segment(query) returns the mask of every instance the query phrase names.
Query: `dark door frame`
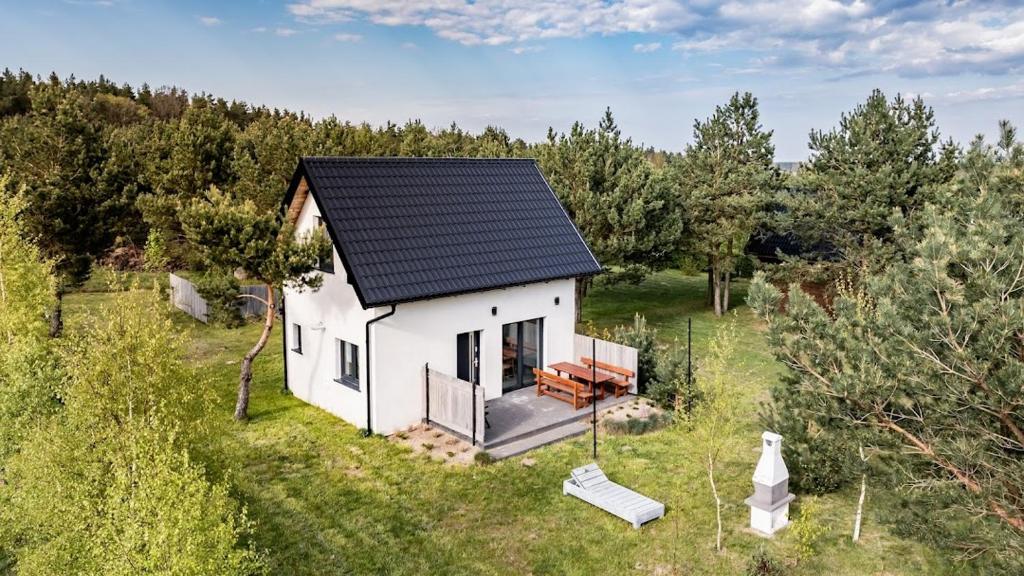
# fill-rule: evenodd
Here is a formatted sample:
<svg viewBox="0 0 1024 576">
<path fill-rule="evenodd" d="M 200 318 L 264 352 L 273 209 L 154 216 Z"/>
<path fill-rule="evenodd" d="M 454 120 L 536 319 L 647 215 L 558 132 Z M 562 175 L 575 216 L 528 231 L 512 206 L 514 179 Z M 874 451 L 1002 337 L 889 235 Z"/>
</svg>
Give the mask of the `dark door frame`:
<svg viewBox="0 0 1024 576">
<path fill-rule="evenodd" d="M 544 317 L 539 317 L 520 321 L 508 323 L 502 326 L 504 334 L 504 326 L 511 325 L 515 325 L 516 341 L 517 345 L 516 356 L 516 373 L 518 380 L 513 387 L 506 390 L 504 386 L 504 377 L 502 377 L 502 393 L 510 392 L 528 387 L 532 379 L 531 375 L 526 375 L 524 372 L 525 365 L 524 358 L 523 345 L 524 323 L 534 321 L 538 323 L 537 350 L 537 358 L 538 368 L 543 368 L 544 362 Z M 502 345 L 502 354 L 504 354 L 505 343 L 503 340 Z"/>
<path fill-rule="evenodd" d="M 461 379 L 467 380 L 475 386 L 480 385 L 480 340 L 481 330 L 466 332 L 457 334 L 457 363 L 456 376 Z M 471 361 L 472 365 L 467 378 L 461 378 L 466 373 L 463 371 L 464 365 L 464 361 Z M 464 336 L 469 341 L 465 344 L 472 346 L 472 350 L 471 354 L 463 348 L 464 345 L 462 341 Z M 461 355 L 466 352 L 465 358 Z"/>
</svg>

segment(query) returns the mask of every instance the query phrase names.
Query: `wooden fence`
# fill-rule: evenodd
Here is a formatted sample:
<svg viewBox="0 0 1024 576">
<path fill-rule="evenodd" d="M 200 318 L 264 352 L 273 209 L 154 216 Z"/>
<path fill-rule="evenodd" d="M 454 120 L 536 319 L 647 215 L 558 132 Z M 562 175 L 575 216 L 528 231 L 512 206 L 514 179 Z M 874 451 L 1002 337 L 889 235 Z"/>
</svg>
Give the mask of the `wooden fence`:
<svg viewBox="0 0 1024 576">
<path fill-rule="evenodd" d="M 199 294 L 194 284 L 181 277 L 172 273 L 169 275 L 170 289 L 170 296 L 172 305 L 188 314 L 199 321 L 206 323 L 209 318 L 207 302 Z"/>
<path fill-rule="evenodd" d="M 574 361 L 579 362 L 582 357 L 591 357 L 594 353 L 594 345 L 596 342 L 596 360 L 628 369 L 638 375 L 638 350 L 635 348 L 575 333 L 574 350 Z M 629 393 L 637 394 L 637 377 L 630 378 L 631 384 Z"/>
<path fill-rule="evenodd" d="M 171 273 L 169 277 L 172 304 L 198 320 L 207 324 L 209 318 L 209 307 L 207 302 L 199 293 L 195 285 L 186 279 Z M 266 306 L 263 302 L 252 298 L 241 298 L 238 304 L 239 310 L 244 317 L 257 316 L 261 317 L 265 314 Z M 245 285 L 240 287 L 240 293 L 253 295 L 261 299 L 266 299 L 266 288 L 261 285 Z M 275 290 L 275 302 L 281 303 L 281 294 L 279 290 Z"/>
<path fill-rule="evenodd" d="M 482 388 L 471 383 L 431 369 L 426 365 L 424 373 L 425 395 L 425 409 L 424 420 L 429 423 L 437 424 L 455 433 L 470 439 L 474 444 L 483 443 L 485 431 L 485 409 L 484 392 Z"/>
</svg>

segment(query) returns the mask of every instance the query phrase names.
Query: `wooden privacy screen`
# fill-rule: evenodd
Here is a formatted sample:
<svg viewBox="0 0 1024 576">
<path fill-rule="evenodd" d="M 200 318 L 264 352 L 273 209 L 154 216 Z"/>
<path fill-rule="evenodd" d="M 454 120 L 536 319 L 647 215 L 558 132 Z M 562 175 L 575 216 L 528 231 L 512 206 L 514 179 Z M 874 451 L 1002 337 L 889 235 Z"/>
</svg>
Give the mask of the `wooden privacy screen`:
<svg viewBox="0 0 1024 576">
<path fill-rule="evenodd" d="M 592 342 L 596 340 L 596 361 L 610 364 L 631 370 L 634 374 L 638 374 L 638 349 L 627 346 L 575 333 L 574 357 L 573 362 L 581 364 L 583 357 L 590 357 L 592 353 Z M 629 379 L 631 385 L 628 392 L 637 394 L 637 376 Z"/>
</svg>

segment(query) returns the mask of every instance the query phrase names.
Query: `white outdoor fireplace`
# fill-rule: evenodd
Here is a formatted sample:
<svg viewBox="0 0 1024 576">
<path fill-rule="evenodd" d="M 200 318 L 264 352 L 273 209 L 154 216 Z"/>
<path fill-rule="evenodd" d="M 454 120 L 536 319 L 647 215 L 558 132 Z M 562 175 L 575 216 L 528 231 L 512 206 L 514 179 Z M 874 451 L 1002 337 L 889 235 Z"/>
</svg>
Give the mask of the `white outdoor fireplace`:
<svg viewBox="0 0 1024 576">
<path fill-rule="evenodd" d="M 745 500 L 751 510 L 750 522 L 751 528 L 766 535 L 770 535 L 788 525 L 789 503 L 796 497 L 788 491 L 788 470 L 783 460 L 781 449 L 782 435 L 766 431 L 762 435 L 762 452 L 753 476 L 754 494 Z"/>
</svg>

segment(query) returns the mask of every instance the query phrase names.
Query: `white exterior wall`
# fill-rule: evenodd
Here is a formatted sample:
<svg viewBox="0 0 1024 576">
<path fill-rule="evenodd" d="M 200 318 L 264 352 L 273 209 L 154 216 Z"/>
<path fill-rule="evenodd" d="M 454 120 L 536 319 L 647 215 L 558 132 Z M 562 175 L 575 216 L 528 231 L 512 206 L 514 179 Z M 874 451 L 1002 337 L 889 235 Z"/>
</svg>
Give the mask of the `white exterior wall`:
<svg viewBox="0 0 1024 576">
<path fill-rule="evenodd" d="M 396 305 L 396 314 L 372 325 L 372 383 L 373 408 L 372 425 L 374 432 L 389 434 L 421 421 L 424 410 L 423 369 L 428 361 L 432 369 L 455 376 L 457 359 L 456 340 L 459 333 L 480 331 L 480 378 L 487 400 L 502 395 L 502 325 L 537 318 L 544 318 L 542 360 L 544 364 L 574 360 L 574 279 L 566 279 Z M 363 310 L 352 286 L 347 283 L 344 268 L 335 250 L 335 274 L 325 274 L 323 286 L 316 292 L 285 290 L 288 385 L 295 395 L 359 427 L 366 427 L 366 369 L 365 322 L 390 310 L 390 306 Z M 360 346 L 360 391 L 356 391 L 334 381 L 336 360 L 335 338 Z M 298 217 L 296 229 L 298 235 L 316 226 L 317 208 L 310 194 Z M 293 352 L 292 324 L 302 325 L 302 354 Z M 497 314 L 492 316 L 491 307 L 497 307 Z"/>
<path fill-rule="evenodd" d="M 451 375 L 457 375 L 457 334 L 480 330 L 480 383 L 488 400 L 502 395 L 502 326 L 509 323 L 543 317 L 542 360 L 545 366 L 555 362 L 574 360 L 574 280 L 567 279 L 421 301 L 398 305 L 395 316 L 381 321 L 373 341 L 374 353 L 379 359 L 374 372 L 375 431 L 389 433 L 421 420 L 424 408 L 423 369 L 428 361 L 432 369 Z M 497 307 L 497 315 L 491 315 L 491 307 Z M 557 296 L 561 302 L 557 305 L 553 302 Z"/>
<path fill-rule="evenodd" d="M 375 309 L 363 310 L 352 287 L 348 284 L 344 267 L 334 249 L 334 274 L 324 274 L 323 286 L 317 292 L 285 289 L 285 333 L 287 354 L 288 386 L 295 396 L 321 408 L 361 428 L 366 426 L 365 380 L 366 376 L 365 340 L 365 322 L 377 314 Z M 358 345 L 360 352 L 360 390 L 358 391 L 334 381 L 337 361 L 335 338 Z M 296 222 L 296 234 L 302 234 L 316 228 L 319 212 L 310 194 Z M 302 326 L 302 354 L 293 352 L 293 323 Z"/>
</svg>

